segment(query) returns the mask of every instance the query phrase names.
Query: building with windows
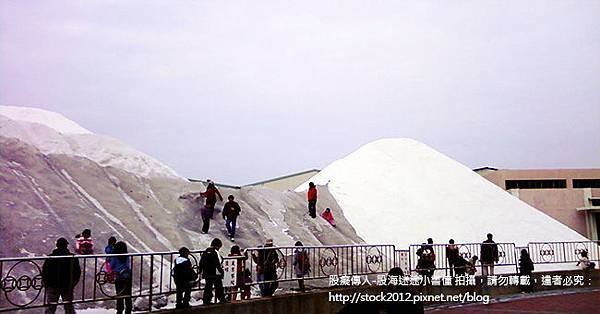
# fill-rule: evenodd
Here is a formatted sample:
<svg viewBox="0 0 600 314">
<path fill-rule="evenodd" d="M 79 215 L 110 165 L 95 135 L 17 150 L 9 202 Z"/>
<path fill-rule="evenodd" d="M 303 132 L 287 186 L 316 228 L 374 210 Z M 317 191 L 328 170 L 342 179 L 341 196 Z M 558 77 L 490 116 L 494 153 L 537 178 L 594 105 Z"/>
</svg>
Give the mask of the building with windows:
<svg viewBox="0 0 600 314">
<path fill-rule="evenodd" d="M 474 169 L 474 171 L 493 183 L 532 206 L 552 217 L 588 238 L 594 240 L 600 240 L 600 169 L 551 169 L 529 170 L 498 169 L 489 167 Z"/>
</svg>

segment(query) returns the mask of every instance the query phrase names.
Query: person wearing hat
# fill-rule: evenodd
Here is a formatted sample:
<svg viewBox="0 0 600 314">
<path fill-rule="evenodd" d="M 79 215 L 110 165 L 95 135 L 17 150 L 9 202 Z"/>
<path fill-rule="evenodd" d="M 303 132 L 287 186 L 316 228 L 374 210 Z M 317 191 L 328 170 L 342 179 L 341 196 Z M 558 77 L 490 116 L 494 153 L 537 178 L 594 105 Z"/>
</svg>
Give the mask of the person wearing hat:
<svg viewBox="0 0 600 314">
<path fill-rule="evenodd" d="M 68 241 L 61 237 L 56 242 L 56 247 L 45 261 L 42 267 L 42 279 L 46 292 L 46 299 L 47 307 L 45 313 L 55 313 L 57 308 L 57 303 L 61 297 L 64 304 L 64 310 L 66 314 L 75 313 L 74 307 L 72 303 L 73 299 L 73 291 L 79 280 L 81 275 L 81 269 L 78 260 L 68 249 Z M 54 258 L 59 256 L 66 256 L 62 258 Z"/>
<path fill-rule="evenodd" d="M 176 287 L 176 308 L 186 308 L 190 306 L 189 302 L 190 300 L 192 284 L 198 277 L 195 271 L 193 270 L 192 265 L 189 259 L 190 250 L 186 247 L 182 247 L 178 250 L 180 255 L 176 258 L 173 270 L 173 275 Z"/>
<path fill-rule="evenodd" d="M 263 296 L 272 296 L 278 287 L 277 276 L 277 268 L 279 264 L 279 258 L 278 251 L 273 248 L 273 239 L 267 239 L 263 248 L 259 249 L 258 253 L 252 252 L 252 260 L 256 263 L 257 279 L 262 297 Z"/>
</svg>

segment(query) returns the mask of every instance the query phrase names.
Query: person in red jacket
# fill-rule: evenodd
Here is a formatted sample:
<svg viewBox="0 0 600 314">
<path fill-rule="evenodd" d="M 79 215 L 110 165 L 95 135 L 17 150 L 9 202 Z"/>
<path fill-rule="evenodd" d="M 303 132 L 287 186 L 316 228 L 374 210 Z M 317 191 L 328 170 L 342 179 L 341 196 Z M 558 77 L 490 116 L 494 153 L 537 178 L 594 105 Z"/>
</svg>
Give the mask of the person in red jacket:
<svg viewBox="0 0 600 314">
<path fill-rule="evenodd" d="M 223 198 L 213 182 L 208 179 L 208 185 L 205 191 L 200 193 L 201 196 L 205 198 L 205 205 L 203 209 L 201 209 L 202 218 L 203 222 L 202 231 L 203 233 L 207 233 L 210 225 L 210 221 L 214 213 L 214 208 L 217 201 L 217 195 L 222 202 Z"/>
<path fill-rule="evenodd" d="M 309 183 L 309 188 L 307 194 L 308 204 L 309 214 L 312 218 L 316 218 L 316 212 L 317 194 L 317 190 L 315 184 L 312 182 Z"/>
<path fill-rule="evenodd" d="M 206 191 L 200 193 L 200 195 L 206 199 L 205 204 L 206 207 L 214 210 L 215 205 L 217 201 L 217 196 L 219 197 L 220 201 L 223 201 L 223 198 L 213 182 L 209 181 Z"/>
<path fill-rule="evenodd" d="M 336 223 L 333 216 L 330 208 L 326 208 L 324 212 L 321 215 L 321 217 L 327 221 L 331 226 L 336 227 Z"/>
</svg>

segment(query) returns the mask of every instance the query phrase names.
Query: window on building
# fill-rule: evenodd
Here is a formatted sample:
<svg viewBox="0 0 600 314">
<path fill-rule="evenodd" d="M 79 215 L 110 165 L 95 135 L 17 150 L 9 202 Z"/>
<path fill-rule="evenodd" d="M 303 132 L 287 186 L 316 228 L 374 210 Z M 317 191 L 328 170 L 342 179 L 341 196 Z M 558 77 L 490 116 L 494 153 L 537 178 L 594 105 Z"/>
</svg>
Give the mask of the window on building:
<svg viewBox="0 0 600 314">
<path fill-rule="evenodd" d="M 573 182 L 573 188 L 600 188 L 600 179 L 574 179 Z"/>
<path fill-rule="evenodd" d="M 591 199 L 591 205 L 594 206 L 600 206 L 600 199 Z M 600 225 L 599 226 L 600 228 Z"/>
<path fill-rule="evenodd" d="M 515 189 L 555 189 L 566 188 L 566 180 L 562 179 L 547 179 L 543 180 L 505 180 L 506 190 Z"/>
</svg>

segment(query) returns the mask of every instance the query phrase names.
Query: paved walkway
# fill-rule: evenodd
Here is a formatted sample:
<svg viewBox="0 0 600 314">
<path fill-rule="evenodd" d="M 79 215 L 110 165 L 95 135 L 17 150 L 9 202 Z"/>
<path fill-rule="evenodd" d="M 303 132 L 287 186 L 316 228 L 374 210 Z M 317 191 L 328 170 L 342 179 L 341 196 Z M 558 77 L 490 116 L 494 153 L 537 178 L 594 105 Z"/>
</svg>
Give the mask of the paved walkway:
<svg viewBox="0 0 600 314">
<path fill-rule="evenodd" d="M 438 314 L 451 313 L 541 313 L 548 314 L 553 313 L 600 313 L 600 288 L 592 288 L 590 289 L 568 290 L 536 293 L 528 295 L 519 294 L 495 299 L 489 304 L 471 304 L 460 306 L 452 306 L 428 308 L 426 313 Z"/>
</svg>

